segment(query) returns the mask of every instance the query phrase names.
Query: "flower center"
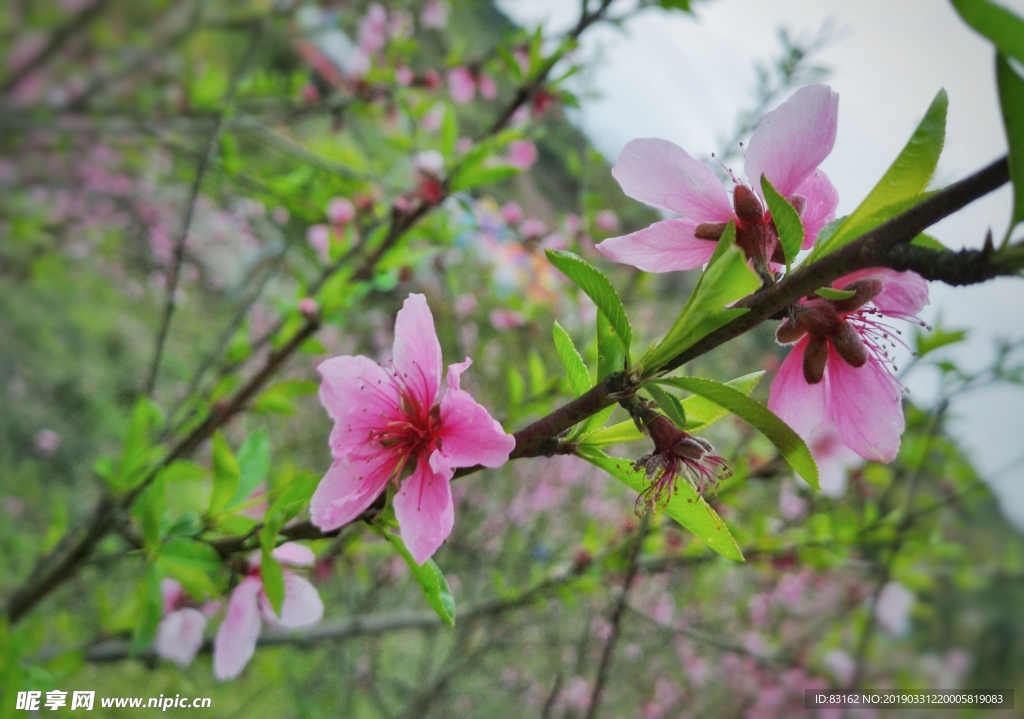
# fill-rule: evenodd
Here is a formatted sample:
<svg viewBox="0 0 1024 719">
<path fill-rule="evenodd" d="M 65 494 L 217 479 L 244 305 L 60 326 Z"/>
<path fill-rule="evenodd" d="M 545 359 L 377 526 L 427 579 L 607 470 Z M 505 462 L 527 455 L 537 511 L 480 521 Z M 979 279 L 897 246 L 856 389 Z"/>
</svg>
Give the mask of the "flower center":
<svg viewBox="0 0 1024 719">
<path fill-rule="evenodd" d="M 881 321 L 886 315 L 871 304 L 871 300 L 883 290 L 882 282 L 875 279 L 862 279 L 850 283 L 842 289 L 855 292 L 851 297 L 839 301 L 816 297 L 793 308 L 793 320 L 786 318 L 779 327 L 776 336 L 779 342 L 785 344 L 797 341 L 806 334 L 809 339 L 804 355 L 803 372 L 805 380 L 810 384 L 816 384 L 822 380 L 831 345 L 844 362 L 857 369 L 871 361 L 896 371 L 891 352 L 898 344 L 907 346 L 899 337 L 900 331 Z"/>
</svg>

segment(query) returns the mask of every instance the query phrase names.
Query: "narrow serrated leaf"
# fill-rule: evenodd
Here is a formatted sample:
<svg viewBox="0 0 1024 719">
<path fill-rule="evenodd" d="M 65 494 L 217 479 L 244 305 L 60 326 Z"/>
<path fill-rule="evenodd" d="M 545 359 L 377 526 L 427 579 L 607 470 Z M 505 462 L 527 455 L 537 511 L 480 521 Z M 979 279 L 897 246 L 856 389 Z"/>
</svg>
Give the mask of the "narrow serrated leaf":
<svg viewBox="0 0 1024 719">
<path fill-rule="evenodd" d="M 220 513 L 226 506 L 237 490 L 240 478 L 240 472 L 237 460 L 220 431 L 215 431 L 213 438 L 213 486 L 208 513 L 212 516 Z"/>
<path fill-rule="evenodd" d="M 943 148 L 948 100 L 945 90 L 940 90 L 909 140 L 893 163 L 864 200 L 825 241 L 819 241 L 805 262 L 810 262 L 843 246 L 897 213 L 892 212 L 886 216 L 885 209 L 903 211 L 923 199 L 922 195 L 933 175 Z M 875 225 L 866 225 L 865 220 L 882 217 Z"/>
<path fill-rule="evenodd" d="M 454 626 L 455 620 L 455 602 L 449 586 L 441 570 L 432 559 L 428 559 L 421 565 L 417 563 L 402 541 L 400 537 L 380 528 L 375 528 L 376 532 L 387 540 L 405 560 L 415 578 L 420 585 L 428 603 L 443 621 L 450 626 Z"/>
<path fill-rule="evenodd" d="M 763 433 L 775 446 L 791 468 L 815 489 L 819 489 L 817 466 L 804 440 L 765 406 L 726 384 L 703 378 L 691 377 L 673 377 L 654 381 L 682 389 L 704 398 L 742 418 Z"/>
<path fill-rule="evenodd" d="M 567 377 L 574 396 L 579 396 L 588 391 L 591 387 L 590 377 L 585 362 L 577 350 L 571 338 L 561 325 L 556 320 L 553 325 L 553 338 L 556 350 Z"/>
<path fill-rule="evenodd" d="M 279 562 L 264 548 L 262 552 L 260 570 L 263 583 L 263 590 L 276 615 L 280 617 L 285 594 L 283 571 Z"/>
<path fill-rule="evenodd" d="M 805 230 L 798 214 L 792 204 L 773 187 L 766 176 L 762 174 L 760 181 L 763 193 L 779 236 L 779 241 L 782 247 L 788 272 L 792 263 L 801 249 L 804 241 Z"/>
<path fill-rule="evenodd" d="M 617 292 L 606 276 L 588 263 L 582 257 L 567 251 L 550 249 L 545 251 L 550 261 L 582 290 L 586 293 L 611 324 L 627 353 L 632 339 L 632 330 L 625 309 Z"/>
<path fill-rule="evenodd" d="M 675 483 L 677 490 L 673 492 L 662 510 L 684 527 L 705 542 L 710 548 L 728 558 L 738 561 L 744 561 L 739 547 L 725 523 L 707 503 L 683 478 Z M 635 470 L 629 460 L 611 457 L 595 447 L 581 446 L 577 450 L 578 456 L 606 471 L 638 494 L 647 490 L 648 484 L 644 471 Z"/>
<path fill-rule="evenodd" d="M 1016 225 L 1024 220 L 1024 79 L 1001 54 L 996 57 L 996 75 L 1002 115 L 1009 149 L 1008 155 L 1010 174 L 1013 186 L 1014 200 L 1010 226 L 1007 237 Z M 1024 39 L 1020 39 L 1021 44 L 1024 45 Z"/>
<path fill-rule="evenodd" d="M 682 428 L 687 424 L 685 410 L 678 398 L 652 383 L 645 386 L 645 388 L 651 395 L 665 414 L 676 426 Z"/>
<path fill-rule="evenodd" d="M 952 0 L 952 4 L 965 22 L 992 42 L 1000 53 L 1024 63 L 1024 19 L 1007 9 L 987 0 Z"/>
</svg>

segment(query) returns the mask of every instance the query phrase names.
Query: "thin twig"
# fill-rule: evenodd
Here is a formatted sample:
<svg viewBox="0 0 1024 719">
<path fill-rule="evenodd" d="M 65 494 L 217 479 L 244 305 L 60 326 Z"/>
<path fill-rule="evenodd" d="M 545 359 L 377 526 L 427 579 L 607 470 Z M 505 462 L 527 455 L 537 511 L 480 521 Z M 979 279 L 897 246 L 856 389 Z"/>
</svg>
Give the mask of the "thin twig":
<svg viewBox="0 0 1024 719">
<path fill-rule="evenodd" d="M 214 126 L 208 134 L 191 187 L 180 235 L 174 249 L 171 271 L 167 284 L 167 297 L 157 337 L 154 355 L 145 386 L 145 396 L 152 396 L 157 378 L 170 326 L 177 304 L 175 297 L 180 279 L 186 244 L 203 179 L 216 148 L 217 140 L 220 134 L 224 118 L 232 103 L 242 77 L 249 62 L 253 55 L 263 30 L 263 23 L 254 26 L 248 46 L 232 77 L 219 114 Z"/>
<path fill-rule="evenodd" d="M 639 571 L 642 546 L 650 525 L 650 512 L 646 512 L 641 521 L 630 553 L 628 567 L 621 593 L 616 603 L 610 620 L 611 632 L 604 646 L 598 670 L 585 719 L 594 719 L 599 709 L 611 662 L 621 629 L 622 618 L 628 603 L 628 599 L 635 578 Z"/>
</svg>

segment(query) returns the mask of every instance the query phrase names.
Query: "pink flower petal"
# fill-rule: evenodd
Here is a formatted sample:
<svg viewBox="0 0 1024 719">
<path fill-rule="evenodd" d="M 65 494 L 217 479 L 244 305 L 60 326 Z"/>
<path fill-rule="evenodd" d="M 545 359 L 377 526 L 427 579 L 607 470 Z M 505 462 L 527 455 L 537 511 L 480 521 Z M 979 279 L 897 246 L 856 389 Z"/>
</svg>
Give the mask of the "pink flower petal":
<svg viewBox="0 0 1024 719">
<path fill-rule="evenodd" d="M 323 379 L 319 391 L 320 401 L 335 422 L 330 439 L 333 457 L 338 458 L 346 456 L 352 451 L 365 446 L 368 433 L 383 427 L 398 410 L 400 394 L 391 375 L 367 357 L 359 356 L 341 356 L 327 360 L 319 365 L 318 370 Z"/>
<path fill-rule="evenodd" d="M 858 279 L 870 278 L 880 280 L 883 284 L 883 290 L 871 301 L 882 313 L 897 315 L 917 315 L 929 302 L 928 282 L 914 271 L 899 272 L 886 268 L 869 268 L 846 275 L 835 282 L 834 287 L 841 288 Z"/>
<path fill-rule="evenodd" d="M 807 382 L 803 374 L 804 353 L 809 340 L 809 336 L 804 336 L 795 345 L 783 362 L 771 385 L 767 407 L 801 436 L 806 439 L 823 418 L 825 406 L 825 381 L 812 385 Z"/>
<path fill-rule="evenodd" d="M 158 656 L 186 667 L 193 661 L 202 645 L 207 619 L 199 610 L 192 608 L 184 608 L 169 613 L 163 618 L 158 626 L 153 648 Z"/>
<path fill-rule="evenodd" d="M 805 197 L 805 207 L 800 217 L 805 229 L 805 237 L 802 249 L 810 249 L 821 229 L 835 218 L 835 213 L 839 200 L 838 193 L 826 175 L 819 169 L 811 173 L 801 184 L 794 194 Z"/>
<path fill-rule="evenodd" d="M 734 215 L 725 189 L 709 167 L 698 161 L 676 145 L 666 140 L 648 138 L 631 140 L 622 150 L 612 173 L 627 196 L 649 205 L 676 213 L 698 222 L 726 222 Z"/>
<path fill-rule="evenodd" d="M 413 474 L 404 480 L 399 491 L 394 495 L 393 504 L 403 541 L 417 563 L 421 564 L 433 555 L 450 533 L 454 522 L 454 506 L 449 482 L 451 474 L 435 474 L 425 457 L 421 457 Z"/>
<path fill-rule="evenodd" d="M 845 362 L 830 343 L 826 371 L 828 413 L 835 424 L 845 445 L 864 458 L 882 462 L 891 462 L 897 454 L 905 425 L 901 401 L 901 393 L 894 378 L 885 367 L 872 358 L 860 368 L 855 368 Z"/>
<path fill-rule="evenodd" d="M 429 408 L 435 404 L 439 390 L 442 371 L 442 360 L 441 349 L 436 333 L 432 315 L 424 295 L 411 293 L 396 316 L 393 352 L 393 362 L 401 383 L 405 385 L 422 405 Z"/>
<path fill-rule="evenodd" d="M 380 495 L 396 468 L 397 458 L 386 454 L 382 454 L 370 460 L 362 460 L 343 458 L 335 460 L 319 484 L 310 502 L 310 517 L 314 525 L 327 531 L 340 527 L 358 517 Z"/>
<path fill-rule="evenodd" d="M 441 439 L 441 449 L 434 452 L 430 458 L 430 463 L 435 472 L 444 473 L 458 467 L 468 467 L 480 464 L 489 467 L 498 467 L 508 461 L 509 453 L 515 448 L 515 438 L 504 431 L 499 423 L 491 417 L 487 410 L 475 401 L 470 394 L 460 389 L 459 378 L 472 362 L 468 357 L 465 362 L 448 366 L 448 388 L 440 405 L 441 429 L 439 435 Z"/>
<path fill-rule="evenodd" d="M 666 272 L 693 269 L 707 263 L 717 246 L 717 242 L 695 238 L 694 231 L 698 223 L 688 220 L 671 219 L 658 222 L 646 228 L 627 235 L 609 238 L 598 244 L 596 248 L 612 261 L 631 265 L 647 272 Z"/>
<path fill-rule="evenodd" d="M 847 474 L 850 469 L 862 463 L 860 456 L 844 445 L 835 424 L 831 421 L 825 421 L 813 430 L 806 440 L 818 466 L 821 492 L 824 496 L 839 497 L 844 494 L 847 483 Z"/>
<path fill-rule="evenodd" d="M 838 95 L 825 85 L 810 85 L 801 88 L 775 110 L 768 113 L 752 136 L 745 155 L 746 175 L 753 189 L 760 195 L 760 178 L 763 173 L 779 193 L 788 198 L 793 195 L 804 181 L 830 153 L 835 143 L 838 117 Z"/>
<path fill-rule="evenodd" d="M 179 581 L 170 577 L 167 577 L 161 580 L 160 587 L 163 600 L 163 605 L 162 614 L 166 615 L 173 611 L 178 600 L 185 594 L 184 589 Z"/>
<path fill-rule="evenodd" d="M 450 98 L 457 104 L 466 104 L 472 100 L 476 91 L 476 84 L 469 70 L 464 67 L 457 67 L 450 70 L 448 77 Z"/>
<path fill-rule="evenodd" d="M 284 571 L 285 596 L 282 604 L 280 618 L 275 615 L 269 600 L 264 593 L 260 593 L 260 604 L 263 616 L 272 624 L 287 629 L 293 629 L 311 626 L 319 622 L 323 617 L 324 606 L 316 588 L 306 579 L 292 572 Z"/>
<path fill-rule="evenodd" d="M 489 100 L 493 100 L 497 94 L 497 85 L 493 78 L 485 73 L 481 73 L 479 76 L 479 90 L 482 97 Z"/>
<path fill-rule="evenodd" d="M 309 547 L 295 542 L 287 542 L 273 550 L 271 554 L 280 563 L 296 567 L 311 566 L 315 563 L 315 554 Z"/>
<path fill-rule="evenodd" d="M 232 679 L 241 672 L 254 653 L 261 626 L 258 598 L 262 590 L 262 583 L 257 577 L 248 577 L 239 584 L 233 592 L 227 608 L 227 614 L 219 628 L 214 641 L 213 660 L 215 677 L 220 680 Z"/>
</svg>

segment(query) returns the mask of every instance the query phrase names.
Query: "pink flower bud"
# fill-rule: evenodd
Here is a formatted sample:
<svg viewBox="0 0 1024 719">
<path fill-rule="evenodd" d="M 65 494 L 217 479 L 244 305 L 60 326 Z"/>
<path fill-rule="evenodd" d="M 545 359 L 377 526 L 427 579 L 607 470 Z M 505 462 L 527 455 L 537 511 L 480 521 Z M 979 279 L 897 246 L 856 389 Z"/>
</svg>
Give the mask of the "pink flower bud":
<svg viewBox="0 0 1024 719">
<path fill-rule="evenodd" d="M 329 262 L 330 231 L 326 225 L 318 224 L 309 227 L 307 231 L 307 242 L 316 252 L 323 263 Z"/>
<path fill-rule="evenodd" d="M 515 201 L 510 201 L 503 206 L 501 210 L 502 219 L 509 224 L 517 224 L 523 220 L 524 214 L 520 206 Z"/>
<path fill-rule="evenodd" d="M 355 209 L 352 203 L 346 198 L 334 198 L 329 201 L 327 208 L 327 217 L 334 225 L 343 225 L 352 220 L 355 216 Z"/>
<path fill-rule="evenodd" d="M 414 159 L 414 166 L 417 171 L 421 173 L 434 176 L 438 176 L 443 172 L 444 166 L 444 159 L 440 152 L 433 150 L 428 150 L 417 154 Z"/>
<path fill-rule="evenodd" d="M 300 312 L 308 317 L 315 317 L 318 313 L 318 306 L 316 301 L 310 297 L 305 297 L 300 301 L 299 306 Z"/>
<path fill-rule="evenodd" d="M 414 72 L 408 66 L 399 66 L 395 71 L 395 82 L 401 86 L 407 86 L 411 85 L 415 78 Z"/>
<path fill-rule="evenodd" d="M 420 25 L 425 29 L 431 29 L 442 30 L 447 26 L 451 7 L 445 0 L 428 0 L 422 7 L 420 14 Z"/>
<path fill-rule="evenodd" d="M 537 161 L 538 153 L 533 142 L 526 140 L 514 140 L 509 145 L 509 155 L 507 160 L 510 164 L 523 170 L 527 170 Z"/>
<path fill-rule="evenodd" d="M 619 227 L 619 221 L 617 216 L 613 210 L 601 210 L 595 217 L 595 226 L 600 230 L 607 232 L 616 231 Z"/>
</svg>

